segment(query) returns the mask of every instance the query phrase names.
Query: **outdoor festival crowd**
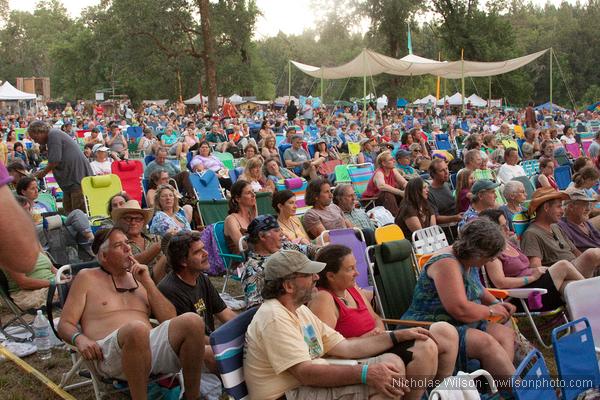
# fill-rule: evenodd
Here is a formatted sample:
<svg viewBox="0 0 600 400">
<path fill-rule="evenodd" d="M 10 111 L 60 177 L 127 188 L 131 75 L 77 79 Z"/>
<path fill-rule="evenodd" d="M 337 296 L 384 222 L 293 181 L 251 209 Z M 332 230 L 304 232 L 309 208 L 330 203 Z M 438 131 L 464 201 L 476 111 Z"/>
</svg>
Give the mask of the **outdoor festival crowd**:
<svg viewBox="0 0 600 400">
<path fill-rule="evenodd" d="M 215 115 L 179 102 L 167 107 L 148 102 L 135 111 L 128 103 L 114 110 L 81 102 L 56 111 L 43 107 L 33 116 L 4 115 L 0 140 L 0 191 L 5 208 L 0 241 L 30 229 L 18 219 L 23 208 L 40 236 L 26 244 L 37 256 L 33 270 L 17 272 L 8 264 L 18 256 L 16 248 L 2 250 L 11 299 L 24 310 L 44 306 L 57 269 L 43 234 L 46 219 L 56 213 L 41 194 L 61 195 L 62 207 L 58 209 L 65 236 L 79 247 L 81 260 L 95 257 L 100 267 L 81 270 L 74 278 L 57 327 L 61 339 L 74 347 L 102 376 L 127 380 L 132 398 L 145 400 L 149 376 L 183 371 L 184 399 L 211 395 L 204 377 L 220 374 L 208 337 L 222 324 L 237 319 L 242 309 L 258 307 L 245 334 L 243 376 L 251 399 L 309 399 L 422 398 L 428 385 L 478 365 L 499 380 L 511 376 L 522 357 L 523 341 L 508 322 L 521 304 L 498 300 L 487 288 L 544 288 L 541 312 L 565 305 L 562 294 L 569 282 L 594 277 L 600 264 L 600 196 L 597 191 L 600 175 L 600 117 L 597 112 L 564 112 L 534 111 L 532 105 L 520 110 L 477 109 L 469 104 L 463 117 L 460 109 L 432 105 L 403 109 L 354 106 L 314 107 L 310 99 L 300 104 L 240 110 L 226 98 Z M 353 227 L 369 246 L 375 244 L 375 229 L 395 223 L 408 241 L 424 229 L 441 226 L 450 244 L 423 260 L 410 305 L 401 317 L 415 324 L 389 331 L 378 312 L 372 288 L 357 286 L 359 255 L 343 244 L 329 243 L 328 232 Z M 89 217 L 82 182 L 86 177 L 113 174 L 113 163 L 144 159 L 142 178 L 146 180 L 142 205 L 132 193 L 116 192 L 106 204 L 108 218 L 99 221 Z M 215 176 L 229 210 L 222 227 L 231 265 L 224 269 L 215 226 L 204 226 L 198 202 L 202 195 L 192 177 Z M 207 276 L 239 271 L 245 307 L 220 294 Z M 361 189 L 337 167 L 356 163 L 369 172 Z M 258 215 L 257 198 L 266 192 L 275 213 Z M 141 135 L 132 139 L 130 127 L 141 127 Z M 55 179 L 59 188 L 50 189 L 49 176 Z M 9 210 L 13 198 L 21 209 Z M 359 360 L 357 365 L 338 360 Z"/>
</svg>

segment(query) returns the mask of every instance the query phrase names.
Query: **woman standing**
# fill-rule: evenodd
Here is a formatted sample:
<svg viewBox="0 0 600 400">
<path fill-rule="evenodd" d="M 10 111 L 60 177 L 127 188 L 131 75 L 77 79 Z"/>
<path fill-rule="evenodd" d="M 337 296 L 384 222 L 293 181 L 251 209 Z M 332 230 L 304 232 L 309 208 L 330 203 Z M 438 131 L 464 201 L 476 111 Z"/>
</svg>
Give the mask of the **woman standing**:
<svg viewBox="0 0 600 400">
<path fill-rule="evenodd" d="M 395 223 L 400 226 L 406 238 L 411 238 L 413 232 L 432 226 L 436 224 L 435 214 L 428 200 L 429 190 L 429 186 L 422 178 L 418 177 L 410 180 L 406 186 L 404 197 L 400 204 L 400 208 L 395 220 Z"/>
<path fill-rule="evenodd" d="M 192 209 L 190 205 L 186 205 L 180 208 L 178 202 L 178 195 L 175 189 L 170 185 L 160 185 L 156 191 L 154 199 L 154 204 L 155 214 L 150 227 L 150 232 L 163 237 L 168 233 L 176 233 L 182 230 L 191 230 L 190 222 L 192 218 Z"/>
<path fill-rule="evenodd" d="M 253 219 L 257 217 L 256 196 L 254 191 L 250 183 L 239 178 L 232 186 L 231 191 L 231 196 L 229 200 L 229 208 L 228 215 L 224 221 L 224 234 L 230 253 L 235 254 L 239 253 L 238 243 L 240 238 L 246 233 L 248 226 Z"/>
<path fill-rule="evenodd" d="M 290 241 L 297 244 L 310 244 L 310 240 L 299 219 L 296 215 L 297 206 L 296 205 L 296 197 L 292 191 L 288 190 L 277 191 L 273 196 L 272 205 L 276 212 L 278 217 L 277 219 L 282 233 Z"/>
</svg>

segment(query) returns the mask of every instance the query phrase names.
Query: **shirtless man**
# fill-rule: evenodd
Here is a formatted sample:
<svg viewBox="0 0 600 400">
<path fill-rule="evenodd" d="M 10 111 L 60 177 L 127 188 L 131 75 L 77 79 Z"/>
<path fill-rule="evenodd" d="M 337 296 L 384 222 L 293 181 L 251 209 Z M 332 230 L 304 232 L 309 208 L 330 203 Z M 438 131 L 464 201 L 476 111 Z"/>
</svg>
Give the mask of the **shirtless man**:
<svg viewBox="0 0 600 400">
<path fill-rule="evenodd" d="M 148 377 L 152 374 L 174 373 L 183 368 L 185 387 L 184 399 L 199 399 L 201 370 L 205 340 L 205 327 L 201 317 L 193 313 L 188 313 L 177 316 L 174 306 L 161 294 L 151 278 L 147 266 L 140 264 L 133 258 L 127 237 L 119 228 L 98 232 L 93 248 L 97 255 L 101 268 L 87 269 L 80 271 L 74 280 L 62 313 L 58 331 L 62 339 L 75 345 L 84 359 L 92 361 L 99 373 L 108 377 L 127 380 L 132 399 L 146 399 Z M 161 324 L 152 329 L 148 321 L 151 313 Z"/>
</svg>

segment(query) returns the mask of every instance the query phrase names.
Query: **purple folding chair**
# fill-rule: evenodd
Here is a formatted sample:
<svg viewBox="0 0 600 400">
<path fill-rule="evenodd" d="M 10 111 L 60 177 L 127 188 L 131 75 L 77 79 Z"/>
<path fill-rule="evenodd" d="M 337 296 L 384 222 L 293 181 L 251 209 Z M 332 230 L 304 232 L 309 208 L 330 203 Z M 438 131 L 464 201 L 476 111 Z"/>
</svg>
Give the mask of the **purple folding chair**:
<svg viewBox="0 0 600 400">
<path fill-rule="evenodd" d="M 573 143 L 569 144 L 565 144 L 565 147 L 566 151 L 572 155 L 574 159 L 580 157 L 581 153 L 580 148 L 578 143 Z"/>
<path fill-rule="evenodd" d="M 324 242 L 325 233 L 329 235 L 329 242 L 332 244 L 340 244 L 349 247 L 356 259 L 356 267 L 359 274 L 356 280 L 359 287 L 366 289 L 372 289 L 372 287 L 368 281 L 368 264 L 366 258 L 366 242 L 363 234 L 361 230 L 357 228 L 350 228 L 346 229 L 335 229 L 337 230 L 324 231 L 319 238 L 320 242 Z"/>
</svg>

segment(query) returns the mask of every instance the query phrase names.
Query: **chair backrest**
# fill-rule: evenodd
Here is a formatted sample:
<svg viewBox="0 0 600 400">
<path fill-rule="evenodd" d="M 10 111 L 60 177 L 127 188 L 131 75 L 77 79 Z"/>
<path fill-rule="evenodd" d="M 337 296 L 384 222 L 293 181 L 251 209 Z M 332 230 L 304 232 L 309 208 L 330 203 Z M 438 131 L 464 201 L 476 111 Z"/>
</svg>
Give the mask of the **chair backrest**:
<svg viewBox="0 0 600 400">
<path fill-rule="evenodd" d="M 228 152 L 221 153 L 223 152 L 215 152 L 217 151 L 213 152 L 213 155 L 221 161 L 225 167 L 225 168 L 230 169 L 230 170 L 234 168 L 234 155 Z"/>
<path fill-rule="evenodd" d="M 596 357 L 595 349 L 592 331 L 590 324 L 587 318 L 581 318 L 560 326 L 553 329 L 552 334 L 552 339 L 554 354 L 560 379 L 565 383 L 561 385 L 562 397 L 563 400 L 569 400 L 576 399 L 578 395 L 588 389 L 596 387 L 600 384 L 600 371 Z"/>
<path fill-rule="evenodd" d="M 437 225 L 432 226 L 412 232 L 412 240 L 414 249 L 416 254 L 429 254 L 448 246 L 449 244 L 445 234 L 441 227 Z"/>
<path fill-rule="evenodd" d="M 360 152 L 360 144 L 356 142 L 349 142 L 347 143 L 349 154 L 352 156 L 357 156 Z"/>
<path fill-rule="evenodd" d="M 585 139 L 587 140 L 582 140 L 581 144 L 582 146 L 583 151 L 586 156 L 589 156 L 589 149 L 592 143 L 592 140 Z"/>
<path fill-rule="evenodd" d="M 380 244 L 392 241 L 396 241 L 405 239 L 404 233 L 398 225 L 394 224 L 390 224 L 385 226 L 379 227 L 375 230 L 375 240 L 377 244 Z"/>
<path fill-rule="evenodd" d="M 564 146 L 567 152 L 571 154 L 575 159 L 581 156 L 581 151 L 578 143 L 572 143 L 570 144 L 565 144 Z"/>
<path fill-rule="evenodd" d="M 351 183 L 350 176 L 348 171 L 348 167 L 346 164 L 336 165 L 335 170 L 336 184 L 347 183 Z"/>
<path fill-rule="evenodd" d="M 568 165 L 561 165 L 555 169 L 554 174 L 555 179 L 559 190 L 564 190 L 568 187 L 571 182 L 571 167 Z"/>
<path fill-rule="evenodd" d="M 227 242 L 225 238 L 224 229 L 224 221 L 219 221 L 214 224 L 213 232 L 216 243 L 219 251 L 219 255 L 221 256 L 224 266 L 229 269 L 233 260 L 242 259 L 241 255 L 232 254 L 228 246 Z"/>
<path fill-rule="evenodd" d="M 488 169 L 484 170 L 478 169 L 474 171 L 473 172 L 473 176 L 475 180 L 481 180 L 485 179 L 495 181 L 495 177 L 493 171 Z"/>
<path fill-rule="evenodd" d="M 48 192 L 39 192 L 36 201 L 43 204 L 47 209 L 53 212 L 57 212 L 58 210 L 55 197 L 52 194 Z"/>
<path fill-rule="evenodd" d="M 537 350 L 532 350 L 521 363 L 511 379 L 512 383 L 513 393 L 518 400 L 548 400 L 557 399 L 556 393 L 549 372 L 542 354 Z"/>
<path fill-rule="evenodd" d="M 331 244 L 341 244 L 351 248 L 353 253 L 356 258 L 356 268 L 359 274 L 356 280 L 359 287 L 364 288 L 369 287 L 368 272 L 368 263 L 365 255 L 366 247 L 366 243 L 362 231 L 356 228 L 352 229 L 339 229 L 328 231 Z"/>
<path fill-rule="evenodd" d="M 535 190 L 535 188 L 528 177 L 526 176 L 517 176 L 519 177 L 514 177 L 512 180 L 521 182 L 524 186 L 527 197 L 527 199 L 531 199 L 533 194 Z"/>
<path fill-rule="evenodd" d="M 276 215 L 275 211 L 272 206 L 272 198 L 273 196 L 271 192 L 257 192 L 256 195 L 256 199 L 257 211 L 258 215 Z"/>
<path fill-rule="evenodd" d="M 520 211 L 522 212 L 515 213 L 512 218 L 512 222 L 513 228 L 518 240 L 520 240 L 523 234 L 528 227 L 531 222 L 529 215 L 526 211 Z"/>
<path fill-rule="evenodd" d="M 55 178 L 52 173 L 53 172 L 49 172 L 44 178 L 44 182 L 46 189 L 50 191 L 57 200 L 57 201 L 61 201 L 63 197 L 63 193 Z"/>
<path fill-rule="evenodd" d="M 190 182 L 193 186 L 196 197 L 200 200 L 215 200 L 224 198 L 218 178 L 215 172 L 211 170 L 206 170 L 201 173 L 190 173 L 189 176 Z"/>
<path fill-rule="evenodd" d="M 292 179 L 280 180 L 277 184 L 277 190 L 280 191 L 285 190 L 289 190 L 293 192 L 296 198 L 296 215 L 302 215 L 311 207 L 306 205 L 305 200 L 305 195 L 308 183 L 305 179 L 301 178 L 294 178 Z"/>
<path fill-rule="evenodd" d="M 576 320 L 584 317 L 587 318 L 592 330 L 594 336 L 598 342 L 597 346 L 600 347 L 600 313 L 596 302 L 589 299 L 595 299 L 600 288 L 600 277 L 594 277 L 583 280 L 572 281 L 564 288 L 564 297 L 571 319 Z"/>
<path fill-rule="evenodd" d="M 502 143 L 505 148 L 505 149 L 512 148 L 518 150 L 519 147 L 516 141 L 511 139 L 504 139 L 506 140 L 502 140 Z"/>
<path fill-rule="evenodd" d="M 384 314 L 386 318 L 400 319 L 411 303 L 414 290 L 417 280 L 416 263 L 412 246 L 408 240 L 401 240 L 383 243 L 374 247 L 374 256 L 373 277 L 381 302 Z"/>
<path fill-rule="evenodd" d="M 456 188 L 457 181 L 457 177 L 458 173 L 452 173 L 450 176 L 450 183 L 453 190 L 457 189 Z"/>
<path fill-rule="evenodd" d="M 374 172 L 374 168 L 373 164 L 369 163 L 362 164 L 352 164 L 347 166 L 350 179 L 352 185 L 358 198 L 362 198 L 362 195 L 366 189 L 368 183 Z"/>
<path fill-rule="evenodd" d="M 285 150 L 286 150 L 292 146 L 290 143 L 284 143 L 286 142 L 282 143 L 277 147 L 278 149 L 282 165 L 282 166 L 286 166 L 284 158 L 284 154 Z"/>
<path fill-rule="evenodd" d="M 128 140 L 131 141 L 136 141 L 140 139 L 143 135 L 143 132 L 142 127 L 138 126 L 131 126 L 127 128 L 126 135 Z"/>
<path fill-rule="evenodd" d="M 233 319 L 222 325 L 211 334 L 209 339 L 211 347 L 213 351 L 218 369 L 226 392 L 236 400 L 245 399 L 249 398 L 247 388 L 245 384 L 243 370 L 243 365 L 245 338 L 246 331 L 254 316 L 259 307 L 254 307 L 240 314 Z"/>
<path fill-rule="evenodd" d="M 223 221 L 228 215 L 228 200 L 225 199 L 213 200 L 198 200 L 197 205 L 199 213 L 203 223 L 203 225 L 207 226 L 211 224 L 215 223 L 219 221 Z"/>
<path fill-rule="evenodd" d="M 435 143 L 438 150 L 452 150 L 452 145 L 449 140 L 447 134 L 437 134 L 439 135 L 435 135 Z"/>
<path fill-rule="evenodd" d="M 534 175 L 539 173 L 539 161 L 537 160 L 525 160 L 521 162 L 521 166 L 522 166 L 527 176 L 530 177 Z"/>
<path fill-rule="evenodd" d="M 144 157 L 144 163 L 147 167 L 152 161 L 154 161 L 156 157 L 154 155 L 150 154 Z"/>
<path fill-rule="evenodd" d="M 85 201 L 87 214 L 90 216 L 103 216 L 108 217 L 107 207 L 109 199 L 114 195 L 123 191 L 121 182 L 118 176 L 114 174 L 107 174 L 109 175 L 93 176 L 89 176 L 82 179 L 81 186 Z"/>
<path fill-rule="evenodd" d="M 143 196 L 143 189 L 141 183 L 141 178 L 143 175 L 143 165 L 141 161 L 137 160 L 127 160 L 125 161 L 114 161 L 111 165 L 111 169 L 112 173 L 118 176 L 124 191 L 129 195 L 131 199 L 137 200 L 141 205 Z"/>
</svg>

